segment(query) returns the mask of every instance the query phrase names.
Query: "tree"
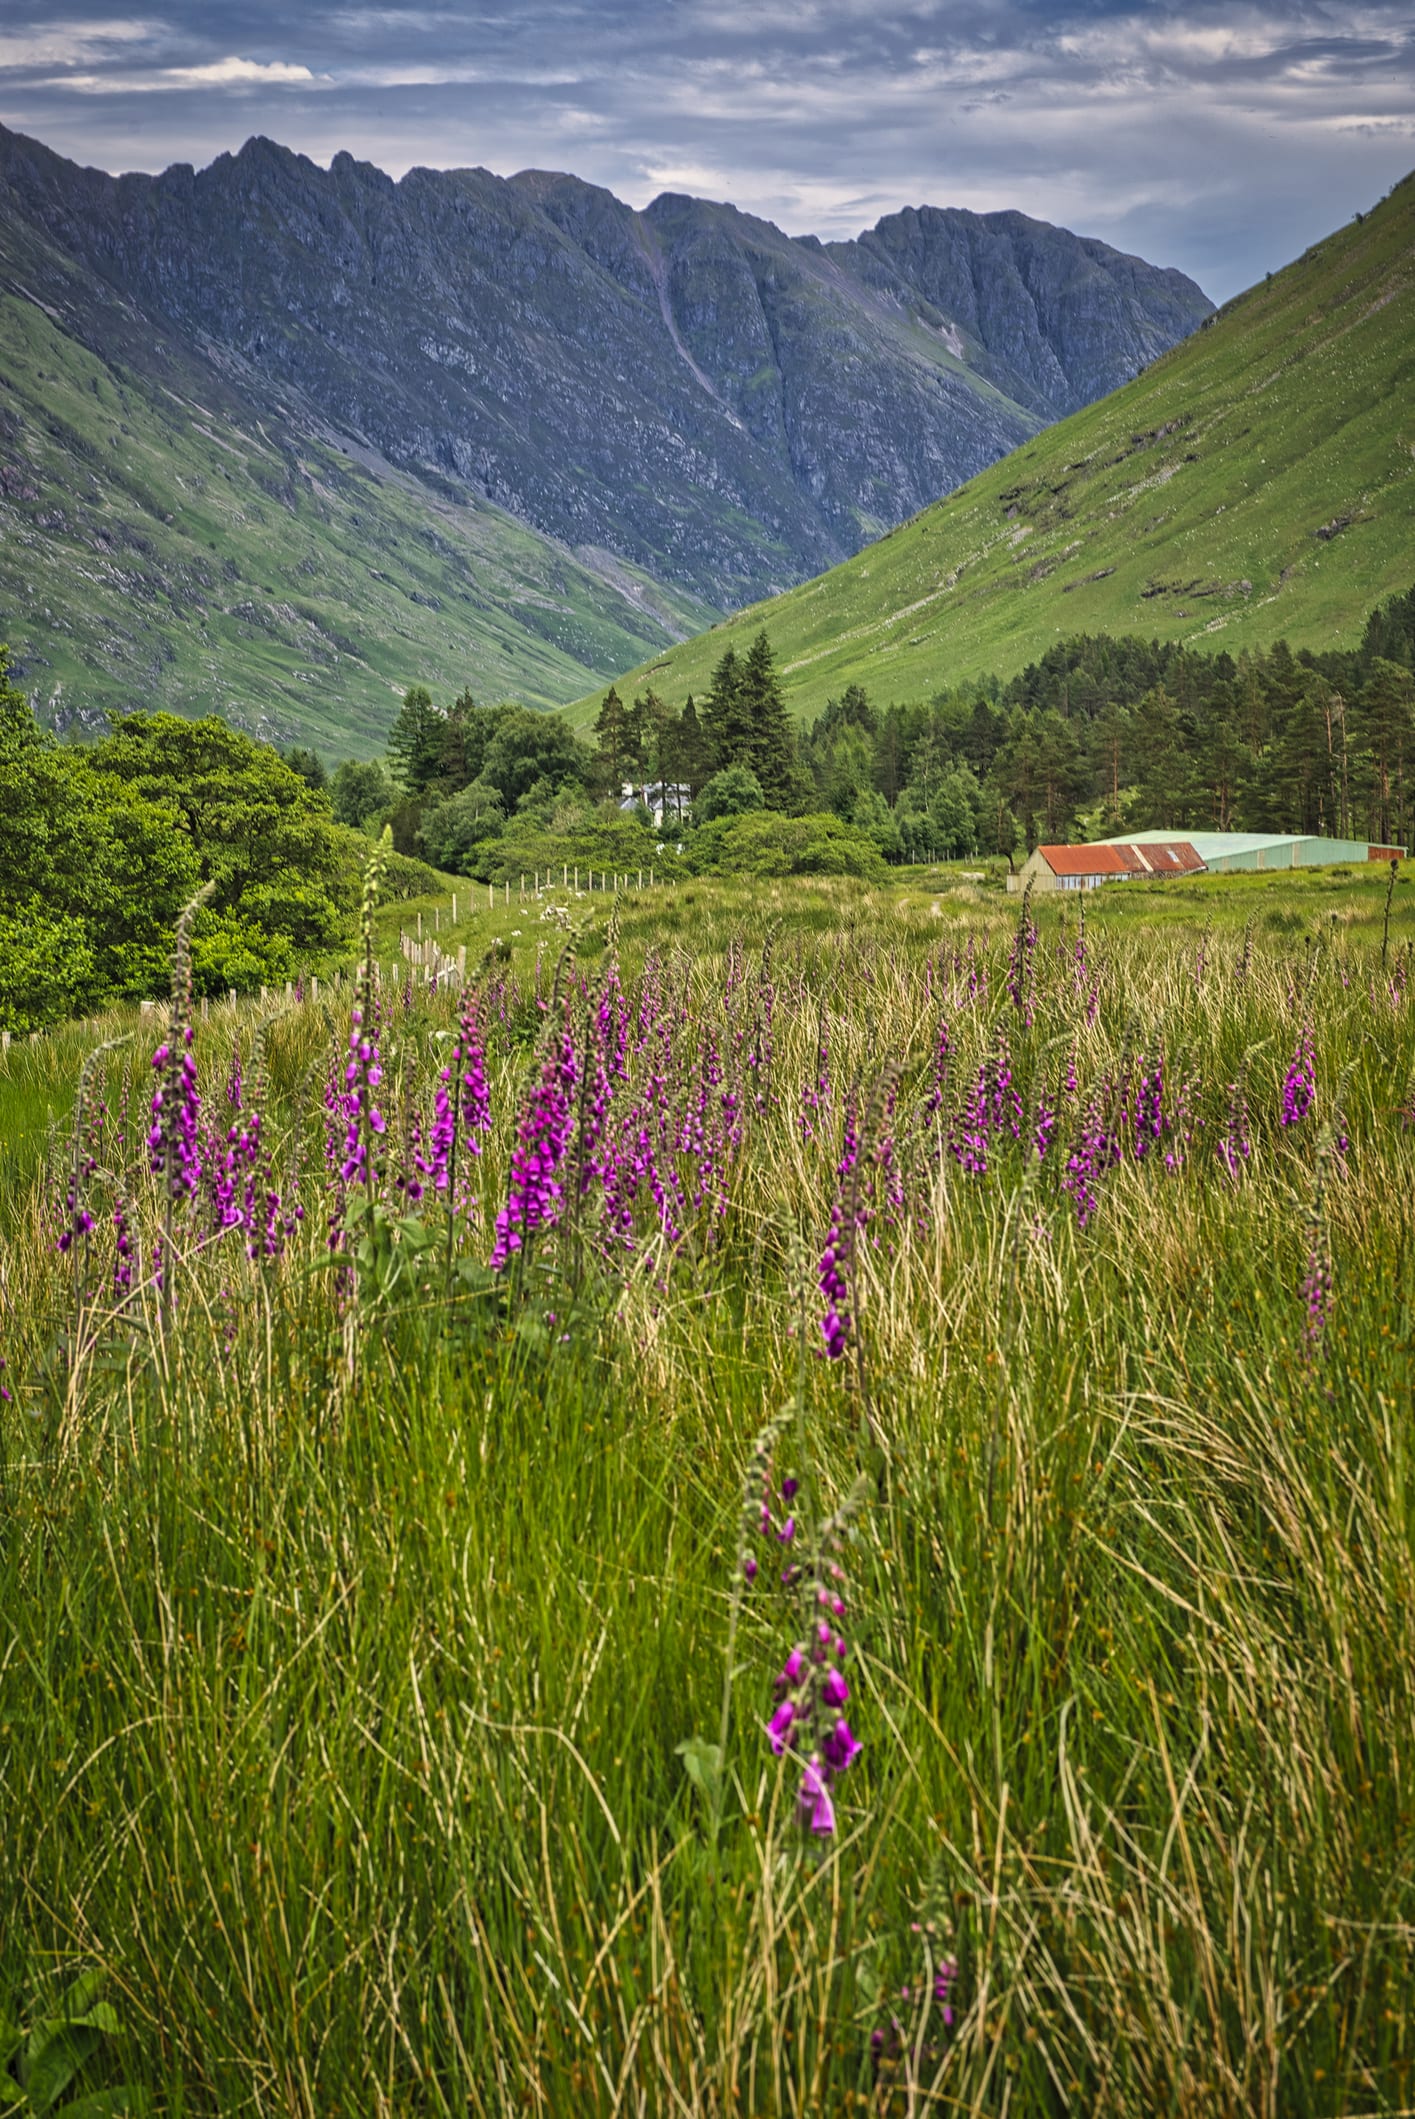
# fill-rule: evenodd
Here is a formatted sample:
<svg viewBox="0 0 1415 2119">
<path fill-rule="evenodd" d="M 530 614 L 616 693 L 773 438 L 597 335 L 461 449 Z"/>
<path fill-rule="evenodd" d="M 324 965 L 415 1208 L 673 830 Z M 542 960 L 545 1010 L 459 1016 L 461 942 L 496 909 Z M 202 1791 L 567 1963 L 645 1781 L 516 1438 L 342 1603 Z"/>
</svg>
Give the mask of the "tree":
<svg viewBox="0 0 1415 2119">
<path fill-rule="evenodd" d="M 136 715 L 117 720 L 105 740 L 89 749 L 61 748 L 36 725 L 24 699 L 5 685 L 0 656 L 0 1020 L 8 1028 L 27 1027 L 119 995 L 152 993 L 165 985 L 178 910 L 204 878 L 217 886 L 194 931 L 194 968 L 199 992 L 288 976 L 294 944 L 325 947 L 344 939 L 353 898 L 353 868 L 329 805 L 271 749 L 213 719 L 193 724 L 169 715 Z"/>
<path fill-rule="evenodd" d="M 598 777 L 603 791 L 617 799 L 637 762 L 637 745 L 632 715 L 615 688 L 611 686 L 603 700 L 593 728 L 596 736 Z"/>
<path fill-rule="evenodd" d="M 479 707 L 469 688 L 464 688 L 446 714 L 440 743 L 436 785 L 447 793 L 455 792 L 482 776 L 487 749 L 508 709 L 504 706 Z"/>
<path fill-rule="evenodd" d="M 403 785 L 411 795 L 421 794 L 439 776 L 446 718 L 434 706 L 430 693 L 423 686 L 412 686 L 405 693 L 401 709 L 390 733 L 387 747 Z"/>
<path fill-rule="evenodd" d="M 1359 697 L 1358 727 L 1361 741 L 1369 756 L 1370 814 L 1368 828 L 1373 838 L 1384 843 L 1405 842 L 1407 769 L 1415 742 L 1415 679 L 1409 670 L 1381 656 L 1375 658 Z"/>
<path fill-rule="evenodd" d="M 638 764 L 642 775 L 654 783 L 666 789 L 674 769 L 675 718 L 661 697 L 651 687 L 634 699 L 632 711 L 638 738 Z"/>
<path fill-rule="evenodd" d="M 850 875 L 877 882 L 887 879 L 888 871 L 872 838 L 831 814 L 810 813 L 794 816 L 764 810 L 719 818 L 694 833 L 684 857 L 693 872 L 766 876 L 803 875 Z"/>
<path fill-rule="evenodd" d="M 1138 769 L 1138 819 L 1140 826 L 1175 830 L 1187 823 L 1192 794 L 1191 764 L 1185 750 L 1177 707 L 1163 683 L 1146 693 L 1135 712 L 1135 753 Z"/>
<path fill-rule="evenodd" d="M 849 818 L 861 794 L 872 794 L 873 745 L 868 731 L 857 725 L 847 725 L 834 730 L 827 749 L 817 763 L 817 788 L 825 807 L 844 818 Z"/>
<path fill-rule="evenodd" d="M 486 751 L 481 777 L 498 789 L 508 814 L 544 779 L 553 791 L 567 785 L 586 786 L 593 775 L 593 757 L 561 715 L 518 707 L 505 708 Z"/>
<path fill-rule="evenodd" d="M 301 746 L 294 746 L 284 753 L 284 762 L 304 780 L 307 786 L 318 792 L 326 789 L 329 783 L 327 771 L 317 749 Z"/>
<path fill-rule="evenodd" d="M 675 742 L 675 779 L 688 787 L 690 799 L 695 800 L 713 771 L 711 745 L 699 719 L 693 697 L 689 693 L 677 724 Z"/>
<path fill-rule="evenodd" d="M 346 854 L 326 796 L 316 793 L 271 749 L 212 716 L 193 722 L 167 713 L 137 713 L 115 720 L 108 736 L 90 753 L 95 770 L 125 784 L 140 799 L 176 813 L 190 841 L 200 878 L 214 885 L 210 908 L 217 913 L 240 913 L 306 947 L 330 947 L 345 933 L 352 888 Z"/>
<path fill-rule="evenodd" d="M 941 855 L 954 858 L 972 855 L 977 849 L 979 817 L 982 804 L 982 792 L 976 776 L 966 762 L 960 762 L 946 773 L 930 800 L 929 811 L 934 833 L 934 842 Z"/>
<path fill-rule="evenodd" d="M 913 747 L 909 770 L 909 785 L 918 791 L 926 808 L 949 765 L 949 754 L 941 732 L 931 718 Z"/>
<path fill-rule="evenodd" d="M 1107 699 L 1094 721 L 1093 753 L 1103 796 L 1103 815 L 1110 832 L 1119 832 L 1122 821 L 1122 785 L 1126 770 L 1131 733 L 1131 717 L 1126 708 L 1116 700 Z"/>
<path fill-rule="evenodd" d="M 744 814 L 765 807 L 764 792 L 756 775 L 748 765 L 736 764 L 725 768 L 713 776 L 706 784 L 694 804 L 694 825 L 704 824 L 721 817 Z"/>
<path fill-rule="evenodd" d="M 390 808 L 396 800 L 396 791 L 384 766 L 378 761 L 345 760 L 336 768 L 330 791 L 333 815 L 338 822 L 362 830 Z"/>
<path fill-rule="evenodd" d="M 479 779 L 433 806 L 423 817 L 417 838 L 424 856 L 437 867 L 455 873 L 472 873 L 475 856 L 486 841 L 498 839 L 506 823 L 506 814 L 498 790 L 488 782 Z"/>
<path fill-rule="evenodd" d="M 746 760 L 756 773 L 768 808 L 788 808 L 797 792 L 795 741 L 767 632 L 761 630 L 753 641 L 741 671 L 738 698 L 748 733 Z"/>
<path fill-rule="evenodd" d="M 870 787 L 863 787 L 857 794 L 846 820 L 871 838 L 886 859 L 897 860 L 902 856 L 904 845 L 899 826 L 894 815 L 882 794 Z"/>
<path fill-rule="evenodd" d="M 734 649 L 729 646 L 714 670 L 709 692 L 703 706 L 702 725 L 707 739 L 714 771 L 730 765 L 753 763 L 752 729 L 743 690 L 743 669 Z"/>
</svg>

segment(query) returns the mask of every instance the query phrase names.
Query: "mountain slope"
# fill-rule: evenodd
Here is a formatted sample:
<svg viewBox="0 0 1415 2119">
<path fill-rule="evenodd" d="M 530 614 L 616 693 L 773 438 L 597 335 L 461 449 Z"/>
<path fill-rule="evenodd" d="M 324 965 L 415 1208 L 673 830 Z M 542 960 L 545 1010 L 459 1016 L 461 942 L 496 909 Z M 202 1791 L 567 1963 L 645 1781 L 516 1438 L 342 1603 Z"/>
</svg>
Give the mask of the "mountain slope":
<svg viewBox="0 0 1415 2119">
<path fill-rule="evenodd" d="M 1294 646 L 1354 645 L 1369 606 L 1415 580 L 1415 177 L 1406 178 L 1380 205 L 1235 302 L 1127 386 L 1053 427 L 843 565 L 772 601 L 756 605 L 618 680 L 621 688 L 650 681 L 670 702 L 703 690 L 722 652 L 768 627 L 794 709 L 808 714 L 855 681 L 882 702 L 915 698 L 994 669 L 1006 675 L 1042 653 L 1062 633 L 1129 632 L 1237 650 L 1284 637 Z M 593 697 L 570 709 L 578 720 L 593 711 Z"/>
<path fill-rule="evenodd" d="M 241 360 L 248 374 L 299 393 L 336 426 L 437 488 L 484 497 L 572 549 L 608 552 L 718 609 L 814 573 L 995 459 L 1045 423 L 1109 387 L 1199 322 L 1210 306 L 1191 281 L 1018 215 L 975 216 L 930 210 L 892 217 L 854 245 L 796 240 L 731 208 L 666 194 L 642 214 L 578 179 L 530 171 L 507 181 L 480 170 L 412 171 L 399 182 L 341 153 L 328 170 L 259 138 L 207 167 L 116 179 L 69 164 L 34 142 L 0 129 L 0 202 L 149 313 Z"/>
<path fill-rule="evenodd" d="M 474 495 L 439 494 L 331 428 L 296 390 L 274 386 L 229 354 L 201 350 L 54 246 L 14 211 L 0 215 L 0 637 L 15 649 L 17 673 L 44 717 L 60 728 L 98 729 L 108 709 L 158 705 L 193 714 L 211 710 L 274 741 L 314 740 L 336 755 L 379 751 L 402 688 L 412 680 L 548 705 L 703 622 L 712 611 L 609 558 L 587 565 Z"/>
</svg>

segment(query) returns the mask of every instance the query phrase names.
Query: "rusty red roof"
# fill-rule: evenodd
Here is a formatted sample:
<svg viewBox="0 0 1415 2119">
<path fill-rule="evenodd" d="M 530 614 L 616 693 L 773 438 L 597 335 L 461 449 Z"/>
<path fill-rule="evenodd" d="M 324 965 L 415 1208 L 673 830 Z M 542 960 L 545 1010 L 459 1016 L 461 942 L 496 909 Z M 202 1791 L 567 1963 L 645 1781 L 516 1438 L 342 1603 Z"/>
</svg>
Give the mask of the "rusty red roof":
<svg viewBox="0 0 1415 2119">
<path fill-rule="evenodd" d="M 1143 877 L 1154 875 L 1201 873 L 1205 865 L 1192 844 L 1182 840 L 1140 844 L 1112 843 L 1085 845 L 1040 845 L 1037 850 L 1055 875 L 1062 877 Z"/>
<path fill-rule="evenodd" d="M 1122 857 L 1132 851 L 1108 845 L 1041 845 L 1036 849 L 1057 876 L 1123 875 L 1139 865 Z"/>
<path fill-rule="evenodd" d="M 1192 874 L 1201 872 L 1205 865 L 1194 846 L 1188 841 L 1176 840 L 1168 842 L 1146 842 L 1133 849 L 1153 872 L 1161 874 L 1173 873 Z"/>
<path fill-rule="evenodd" d="M 1128 876 L 1137 877 L 1144 877 L 1154 872 L 1139 849 L 1135 845 L 1116 842 L 1113 849 L 1121 859 L 1123 873 Z"/>
</svg>

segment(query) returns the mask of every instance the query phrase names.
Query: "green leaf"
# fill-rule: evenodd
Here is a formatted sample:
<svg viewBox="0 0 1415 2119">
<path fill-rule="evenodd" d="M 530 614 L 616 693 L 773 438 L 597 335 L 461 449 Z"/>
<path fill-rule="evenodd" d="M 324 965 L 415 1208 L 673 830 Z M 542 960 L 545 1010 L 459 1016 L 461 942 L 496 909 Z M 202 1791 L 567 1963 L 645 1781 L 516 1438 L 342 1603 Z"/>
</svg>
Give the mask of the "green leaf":
<svg viewBox="0 0 1415 2119">
<path fill-rule="evenodd" d="M 675 1748 L 676 1754 L 682 1759 L 689 1778 L 704 1796 L 715 1815 L 721 1803 L 723 1754 L 720 1746 L 695 1735 L 679 1743 Z"/>
<path fill-rule="evenodd" d="M 101 2033 L 87 2024 L 72 2025 L 62 2021 L 48 2021 L 38 2025 L 32 2030 L 25 2060 L 21 2063 L 20 2076 L 32 2110 L 38 2114 L 49 2114 L 61 2094 L 99 2047 Z"/>
<path fill-rule="evenodd" d="M 106 1974 L 98 1969 L 92 1969 L 78 1976 L 60 2003 L 62 2020 L 69 2025 L 91 2023 L 97 2028 L 112 2033 L 118 2029 L 116 2017 L 110 2005 L 102 2002 L 101 1998 L 106 1982 Z"/>
</svg>

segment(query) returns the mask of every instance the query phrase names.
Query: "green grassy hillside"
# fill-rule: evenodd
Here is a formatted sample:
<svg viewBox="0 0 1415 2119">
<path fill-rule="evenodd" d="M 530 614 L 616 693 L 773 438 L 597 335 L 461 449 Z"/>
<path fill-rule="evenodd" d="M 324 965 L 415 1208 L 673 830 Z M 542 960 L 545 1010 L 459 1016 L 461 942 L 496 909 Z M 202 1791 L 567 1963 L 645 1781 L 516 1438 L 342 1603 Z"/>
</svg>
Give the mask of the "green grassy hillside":
<svg viewBox="0 0 1415 2119">
<path fill-rule="evenodd" d="M 881 703 L 919 697 L 991 669 L 1010 674 L 1062 635 L 1108 630 L 1238 650 L 1284 637 L 1293 645 L 1355 645 L 1368 607 L 1411 581 L 1415 544 L 1415 179 L 1407 178 L 1376 209 L 1239 299 L 1123 389 L 1060 423 L 849 561 L 783 596 L 755 605 L 633 671 L 619 686 L 650 683 L 672 702 L 706 689 L 712 667 L 730 643 L 741 648 L 763 624 L 770 631 L 794 709 L 808 716 L 854 680 Z M 594 711 L 588 696 L 569 710 L 578 722 Z"/>
<path fill-rule="evenodd" d="M 449 694 L 469 683 L 478 696 L 554 704 L 705 621 L 712 611 L 614 561 L 586 564 L 490 505 L 438 497 L 354 442 L 329 433 L 300 401 L 185 347 L 12 221 L 0 229 L 0 637 L 14 647 L 19 675 L 41 715 L 66 729 L 98 729 L 110 707 L 160 706 L 191 715 L 210 711 L 271 740 L 316 742 L 333 757 L 379 751 L 404 686 L 419 680 Z"/>
</svg>

